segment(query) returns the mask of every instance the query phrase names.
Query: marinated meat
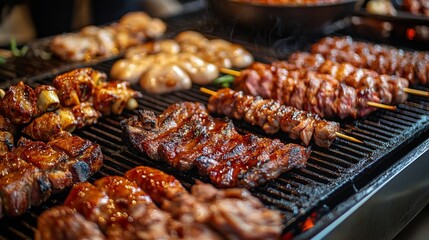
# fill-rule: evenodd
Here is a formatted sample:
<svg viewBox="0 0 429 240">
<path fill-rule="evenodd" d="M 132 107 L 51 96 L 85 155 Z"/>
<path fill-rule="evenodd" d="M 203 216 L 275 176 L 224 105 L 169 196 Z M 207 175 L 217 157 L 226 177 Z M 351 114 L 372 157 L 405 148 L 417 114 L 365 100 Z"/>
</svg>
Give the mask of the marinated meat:
<svg viewBox="0 0 429 240">
<path fill-rule="evenodd" d="M 162 160 L 181 170 L 186 170 L 197 167 L 201 175 L 208 176 L 214 185 L 225 187 L 243 186 L 249 188 L 257 187 L 275 178 L 282 173 L 292 168 L 304 166 L 311 152 L 304 147 L 294 144 L 284 144 L 277 140 L 256 137 L 250 134 L 240 135 L 230 126 L 230 122 L 218 119 L 212 120 L 204 106 L 200 103 L 183 102 L 169 106 L 157 119 L 152 111 L 141 111 L 139 116 L 135 116 L 121 122 L 124 142 L 137 151 L 145 153 L 151 158 L 158 161 Z M 189 149 L 182 148 L 182 146 L 195 146 Z M 265 146 L 274 146 L 269 149 Z"/>
</svg>

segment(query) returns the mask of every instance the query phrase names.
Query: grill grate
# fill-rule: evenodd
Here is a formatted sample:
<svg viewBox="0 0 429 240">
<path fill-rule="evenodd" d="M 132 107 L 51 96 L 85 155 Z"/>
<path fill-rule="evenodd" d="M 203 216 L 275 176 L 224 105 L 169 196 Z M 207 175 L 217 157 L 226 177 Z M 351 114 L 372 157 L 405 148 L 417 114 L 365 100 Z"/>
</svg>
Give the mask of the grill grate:
<svg viewBox="0 0 429 240">
<path fill-rule="evenodd" d="M 413 139 L 429 131 L 429 100 L 424 98 L 412 96 L 403 104 L 399 105 L 396 112 L 380 110 L 362 120 L 341 122 L 341 131 L 351 136 L 364 140 L 366 144 L 362 145 L 339 139 L 335 141 L 329 149 L 325 149 L 313 146 L 313 151 L 307 165 L 304 169 L 295 169 L 262 187 L 252 190 L 253 194 L 262 200 L 268 207 L 280 210 L 285 216 L 284 231 L 296 231 L 303 220 L 315 212 L 323 212 L 354 193 L 356 186 L 354 182 L 365 177 L 370 170 L 387 163 L 392 163 L 400 158 L 392 156 L 400 150 L 411 144 Z M 177 177 L 188 189 L 196 179 L 207 181 L 199 178 L 195 171 L 184 173 L 179 173 L 165 164 L 159 163 L 128 150 L 121 140 L 120 121 L 133 115 L 137 112 L 127 112 L 121 116 L 113 116 L 100 119 L 98 124 L 75 131 L 77 135 L 99 143 L 105 156 L 105 160 L 103 168 L 93 176 L 90 181 L 109 175 L 121 175 L 127 170 L 139 165 L 146 165 L 159 168 Z M 37 216 L 46 209 L 62 203 L 67 195 L 67 191 L 52 197 L 41 206 L 32 208 L 24 216 L 17 218 L 4 218 L 0 220 L 0 239 L 32 239 L 37 221 Z M 0 66 L 0 77 L 18 79 L 31 71 L 40 74 L 32 78 L 26 78 L 26 82 L 33 86 L 50 83 L 54 75 L 81 65 L 64 65 L 55 61 L 36 63 L 23 67 L 24 59 L 16 67 Z M 207 103 L 208 96 L 199 91 L 199 85 L 194 85 L 191 90 L 164 95 L 155 95 L 145 94 L 143 98 L 138 100 L 141 109 L 149 109 L 158 114 L 171 104 L 181 101 L 196 101 Z M 245 123 L 233 121 L 240 131 L 266 136 L 261 130 L 256 129 Z M 108 73 L 114 59 L 96 64 L 94 68 Z M 285 134 L 280 133 L 273 136 L 287 142 L 290 141 Z M 54 69 L 48 72 L 39 69 L 49 68 Z M 264 50 L 256 53 L 262 55 L 268 51 Z M 217 89 L 213 86 L 209 86 L 213 90 Z M 6 85 L 13 81 L 2 83 Z"/>
</svg>

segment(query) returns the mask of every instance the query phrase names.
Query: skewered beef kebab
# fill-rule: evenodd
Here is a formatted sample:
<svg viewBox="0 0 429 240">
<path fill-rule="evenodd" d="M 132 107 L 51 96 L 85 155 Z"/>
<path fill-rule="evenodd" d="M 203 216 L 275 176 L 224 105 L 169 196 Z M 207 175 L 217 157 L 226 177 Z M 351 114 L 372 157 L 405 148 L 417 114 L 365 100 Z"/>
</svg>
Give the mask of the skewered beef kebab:
<svg viewBox="0 0 429 240">
<path fill-rule="evenodd" d="M 373 89 L 365 87 L 356 89 L 341 82 L 330 75 L 302 69 L 293 69 L 289 70 L 281 66 L 276 66 L 260 63 L 254 63 L 248 68 L 242 71 L 239 76 L 234 79 L 234 89 L 242 91 L 247 94 L 255 96 L 260 96 L 265 99 L 274 99 L 283 104 L 295 107 L 299 109 L 309 111 L 317 114 L 323 118 L 333 118 L 337 117 L 343 119 L 349 117 L 354 118 L 366 116 L 377 109 L 373 106 L 395 109 L 395 106 L 388 106 L 380 104 L 380 94 Z"/>
<path fill-rule="evenodd" d="M 410 83 L 410 85 L 417 85 L 415 84 L 426 85 L 429 83 L 429 53 L 425 52 L 412 51 L 406 51 L 388 46 L 355 41 L 350 37 L 325 37 L 311 47 L 311 53 L 317 53 L 321 54 L 327 59 L 340 63 L 347 62 L 356 67 L 367 68 L 374 70 L 381 74 L 396 75 L 407 79 Z"/>
<path fill-rule="evenodd" d="M 397 76 L 392 76 L 384 74 L 378 74 L 376 71 L 368 69 L 355 67 L 349 63 L 337 63 L 326 59 L 320 54 L 314 54 L 302 52 L 293 53 L 289 58 L 287 62 L 295 65 L 299 68 L 303 67 L 304 68 L 333 76 L 340 81 L 346 83 L 346 84 L 355 88 L 364 87 L 374 88 L 380 94 L 381 103 L 395 105 L 405 102 L 408 96 L 406 92 L 408 88 L 408 80 Z M 281 66 L 287 63 L 283 62 L 279 62 L 275 65 Z"/>
<path fill-rule="evenodd" d="M 86 236 L 98 239 L 196 239 L 277 239 L 281 232 L 281 216 L 277 211 L 266 209 L 258 199 L 252 196 L 247 190 L 239 189 L 218 190 L 208 184 L 198 183 L 192 187 L 191 194 L 184 188 L 177 179 L 158 170 L 147 167 L 138 167 L 128 171 L 124 177 L 110 176 L 97 180 L 94 184 L 86 183 L 80 183 L 74 186 L 63 206 L 58 206 L 44 212 L 38 219 L 38 227 L 36 233 L 36 240 L 60 239 L 79 239 Z"/>
<path fill-rule="evenodd" d="M 200 103 L 183 102 L 171 105 L 158 117 L 151 111 L 144 110 L 139 112 L 139 116 L 134 116 L 121 122 L 123 137 L 124 141 L 133 149 L 146 154 L 153 160 L 166 162 L 173 167 L 181 171 L 186 171 L 196 167 L 201 175 L 207 176 L 214 185 L 221 187 L 231 187 L 242 186 L 248 188 L 254 188 L 276 178 L 282 173 L 296 167 L 303 167 L 310 154 L 309 149 L 295 144 L 284 144 L 276 139 L 261 138 L 251 134 L 241 135 L 237 133 L 231 121 L 213 118 L 208 113 L 204 105 Z"/>
<path fill-rule="evenodd" d="M 266 100 L 258 96 L 245 95 L 242 91 L 234 91 L 228 88 L 224 88 L 214 92 L 209 99 L 207 108 L 209 112 L 220 114 L 239 120 L 242 119 L 251 124 L 259 126 L 268 134 L 273 134 L 281 130 L 282 131 L 289 134 L 289 137 L 293 139 L 300 139 L 305 146 L 308 146 L 312 138 L 317 146 L 325 147 L 329 147 L 336 138 L 336 134 L 340 128 L 340 124 L 336 122 L 323 120 L 316 114 L 296 109 L 297 108 L 281 105 L 278 101 L 271 99 Z"/>
<path fill-rule="evenodd" d="M 13 119 L 13 124 L 19 126 L 23 126 L 22 132 L 33 139 L 46 141 L 55 134 L 63 130 L 71 132 L 76 128 L 81 128 L 88 125 L 96 123 L 100 117 L 112 114 L 121 114 L 125 108 L 130 109 L 136 108 L 138 104 L 135 98 L 141 97 L 141 93 L 131 89 L 128 82 L 118 82 L 114 81 L 106 82 L 106 75 L 91 68 L 80 68 L 57 76 L 53 82 L 53 86 L 49 85 L 41 85 L 33 89 L 22 82 L 10 87 L 0 101 L 0 112 L 6 119 Z"/>
<path fill-rule="evenodd" d="M 99 145 L 66 132 L 60 132 L 51 138 L 50 142 L 33 141 L 23 138 L 18 141 L 17 147 L 0 157 L 0 217 L 5 215 L 16 216 L 23 214 L 29 208 L 33 206 L 38 205 L 44 201 L 53 193 L 61 191 L 77 182 L 85 181 L 93 174 L 101 168 L 103 161 L 103 156 Z"/>
</svg>

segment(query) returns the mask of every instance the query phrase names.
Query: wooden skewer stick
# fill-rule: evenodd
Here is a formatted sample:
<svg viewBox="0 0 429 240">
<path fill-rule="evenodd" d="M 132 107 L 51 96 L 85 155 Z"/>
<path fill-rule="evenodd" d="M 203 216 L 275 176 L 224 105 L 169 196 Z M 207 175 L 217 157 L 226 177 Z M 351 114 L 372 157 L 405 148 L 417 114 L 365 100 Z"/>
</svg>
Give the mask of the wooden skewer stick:
<svg viewBox="0 0 429 240">
<path fill-rule="evenodd" d="M 398 108 L 395 106 L 389 105 L 373 102 L 369 101 L 368 100 L 367 105 L 372 107 L 384 109 L 394 111 Z"/>
<path fill-rule="evenodd" d="M 238 71 L 226 68 L 221 68 L 219 69 L 221 73 L 228 74 L 236 77 L 240 76 L 241 72 L 240 74 L 240 71 Z"/>
<path fill-rule="evenodd" d="M 351 141 L 356 143 L 360 143 L 363 144 L 364 142 L 353 137 L 346 135 L 342 133 L 336 132 L 336 136 L 343 139 Z M 217 94 L 216 93 L 216 92 L 212 90 L 202 87 L 200 89 L 201 93 L 202 92 L 212 96 Z"/>
<path fill-rule="evenodd" d="M 379 103 L 368 101 L 367 104 L 372 107 L 384 109 L 389 110 L 396 110 L 396 106 L 393 106 Z M 238 71 L 225 68 L 220 68 L 220 72 L 227 74 L 232 75 L 236 77 L 240 76 L 240 72 Z M 415 91 L 419 91 L 421 90 L 417 90 Z M 412 90 L 414 90 L 413 88 Z"/>
<path fill-rule="evenodd" d="M 343 139 L 351 141 L 356 143 L 360 143 L 363 144 L 364 142 L 355 138 L 344 134 L 339 132 L 336 132 L 336 136 Z"/>
<path fill-rule="evenodd" d="M 405 93 L 411 94 L 425 97 L 429 97 L 429 92 L 427 91 L 420 90 L 409 88 L 405 88 L 403 89 Z"/>
</svg>

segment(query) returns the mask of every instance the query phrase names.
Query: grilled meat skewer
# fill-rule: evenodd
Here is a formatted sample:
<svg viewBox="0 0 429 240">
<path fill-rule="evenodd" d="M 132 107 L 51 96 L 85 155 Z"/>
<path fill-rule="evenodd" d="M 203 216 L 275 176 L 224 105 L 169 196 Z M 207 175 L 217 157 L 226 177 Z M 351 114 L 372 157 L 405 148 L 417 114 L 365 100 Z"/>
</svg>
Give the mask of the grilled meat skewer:
<svg viewBox="0 0 429 240">
<path fill-rule="evenodd" d="M 408 96 L 406 92 L 408 87 L 408 81 L 404 78 L 382 74 L 378 74 L 376 71 L 368 69 L 355 67 L 349 63 L 338 63 L 325 59 L 321 54 L 314 54 L 299 52 L 291 55 L 288 62 L 300 67 L 304 67 L 304 68 L 333 76 L 340 81 L 346 83 L 346 84 L 355 88 L 364 87 L 373 88 L 380 93 L 381 103 L 395 105 L 405 102 Z M 288 63 L 279 62 L 275 64 L 281 66 Z"/>
<path fill-rule="evenodd" d="M 128 143 L 133 148 L 140 152 L 145 153 L 153 160 L 164 161 L 177 169 L 184 171 L 197 167 L 200 174 L 209 178 L 214 185 L 222 187 L 233 187 L 240 186 L 251 188 L 261 185 L 277 177 L 282 173 L 296 167 L 301 167 L 305 165 L 310 153 L 309 149 L 295 144 L 284 144 L 279 141 L 266 138 L 260 138 L 251 134 L 241 135 L 236 132 L 231 121 L 227 121 L 210 117 L 203 104 L 199 103 L 184 102 L 169 106 L 158 118 L 150 111 L 142 111 L 137 115 L 121 122 L 124 142 Z"/>
<path fill-rule="evenodd" d="M 429 54 L 426 52 L 410 51 L 406 51 L 388 46 L 355 41 L 350 37 L 327 37 L 322 39 L 311 47 L 311 52 L 321 54 L 327 59 L 340 63 L 347 62 L 356 67 L 372 69 L 381 74 L 396 75 L 407 79 L 411 85 L 417 85 L 415 84 L 426 85 L 429 83 Z"/>
<path fill-rule="evenodd" d="M 289 134 L 290 138 L 295 139 L 300 139 L 307 147 L 313 138 L 316 145 L 323 147 L 329 147 L 336 137 L 336 133 L 339 131 L 340 125 L 336 122 L 323 120 L 316 114 L 311 113 L 294 108 L 282 105 L 277 101 L 271 99 L 265 100 L 258 96 L 255 97 L 247 95 L 240 91 L 237 92 L 227 88 L 215 92 L 209 99 L 207 108 L 209 112 L 220 114 L 239 120 L 242 119 L 251 124 L 261 127 L 266 133 L 271 134 L 281 131 Z"/>
<path fill-rule="evenodd" d="M 342 83 L 330 75 L 317 73 L 313 71 L 308 71 L 304 69 L 296 70 L 289 70 L 285 68 L 261 63 L 254 63 L 248 68 L 242 71 L 238 77 L 234 80 L 234 89 L 242 91 L 247 94 L 255 96 L 260 96 L 265 99 L 273 99 L 277 100 L 283 104 L 295 107 L 299 109 L 313 112 L 324 118 L 333 118 L 337 117 L 343 119 L 349 117 L 354 118 L 366 116 L 377 109 L 373 105 L 381 102 L 379 94 L 373 89 L 364 87 L 357 89 Z M 393 108 L 395 107 L 383 105 L 385 107 Z"/>
</svg>

